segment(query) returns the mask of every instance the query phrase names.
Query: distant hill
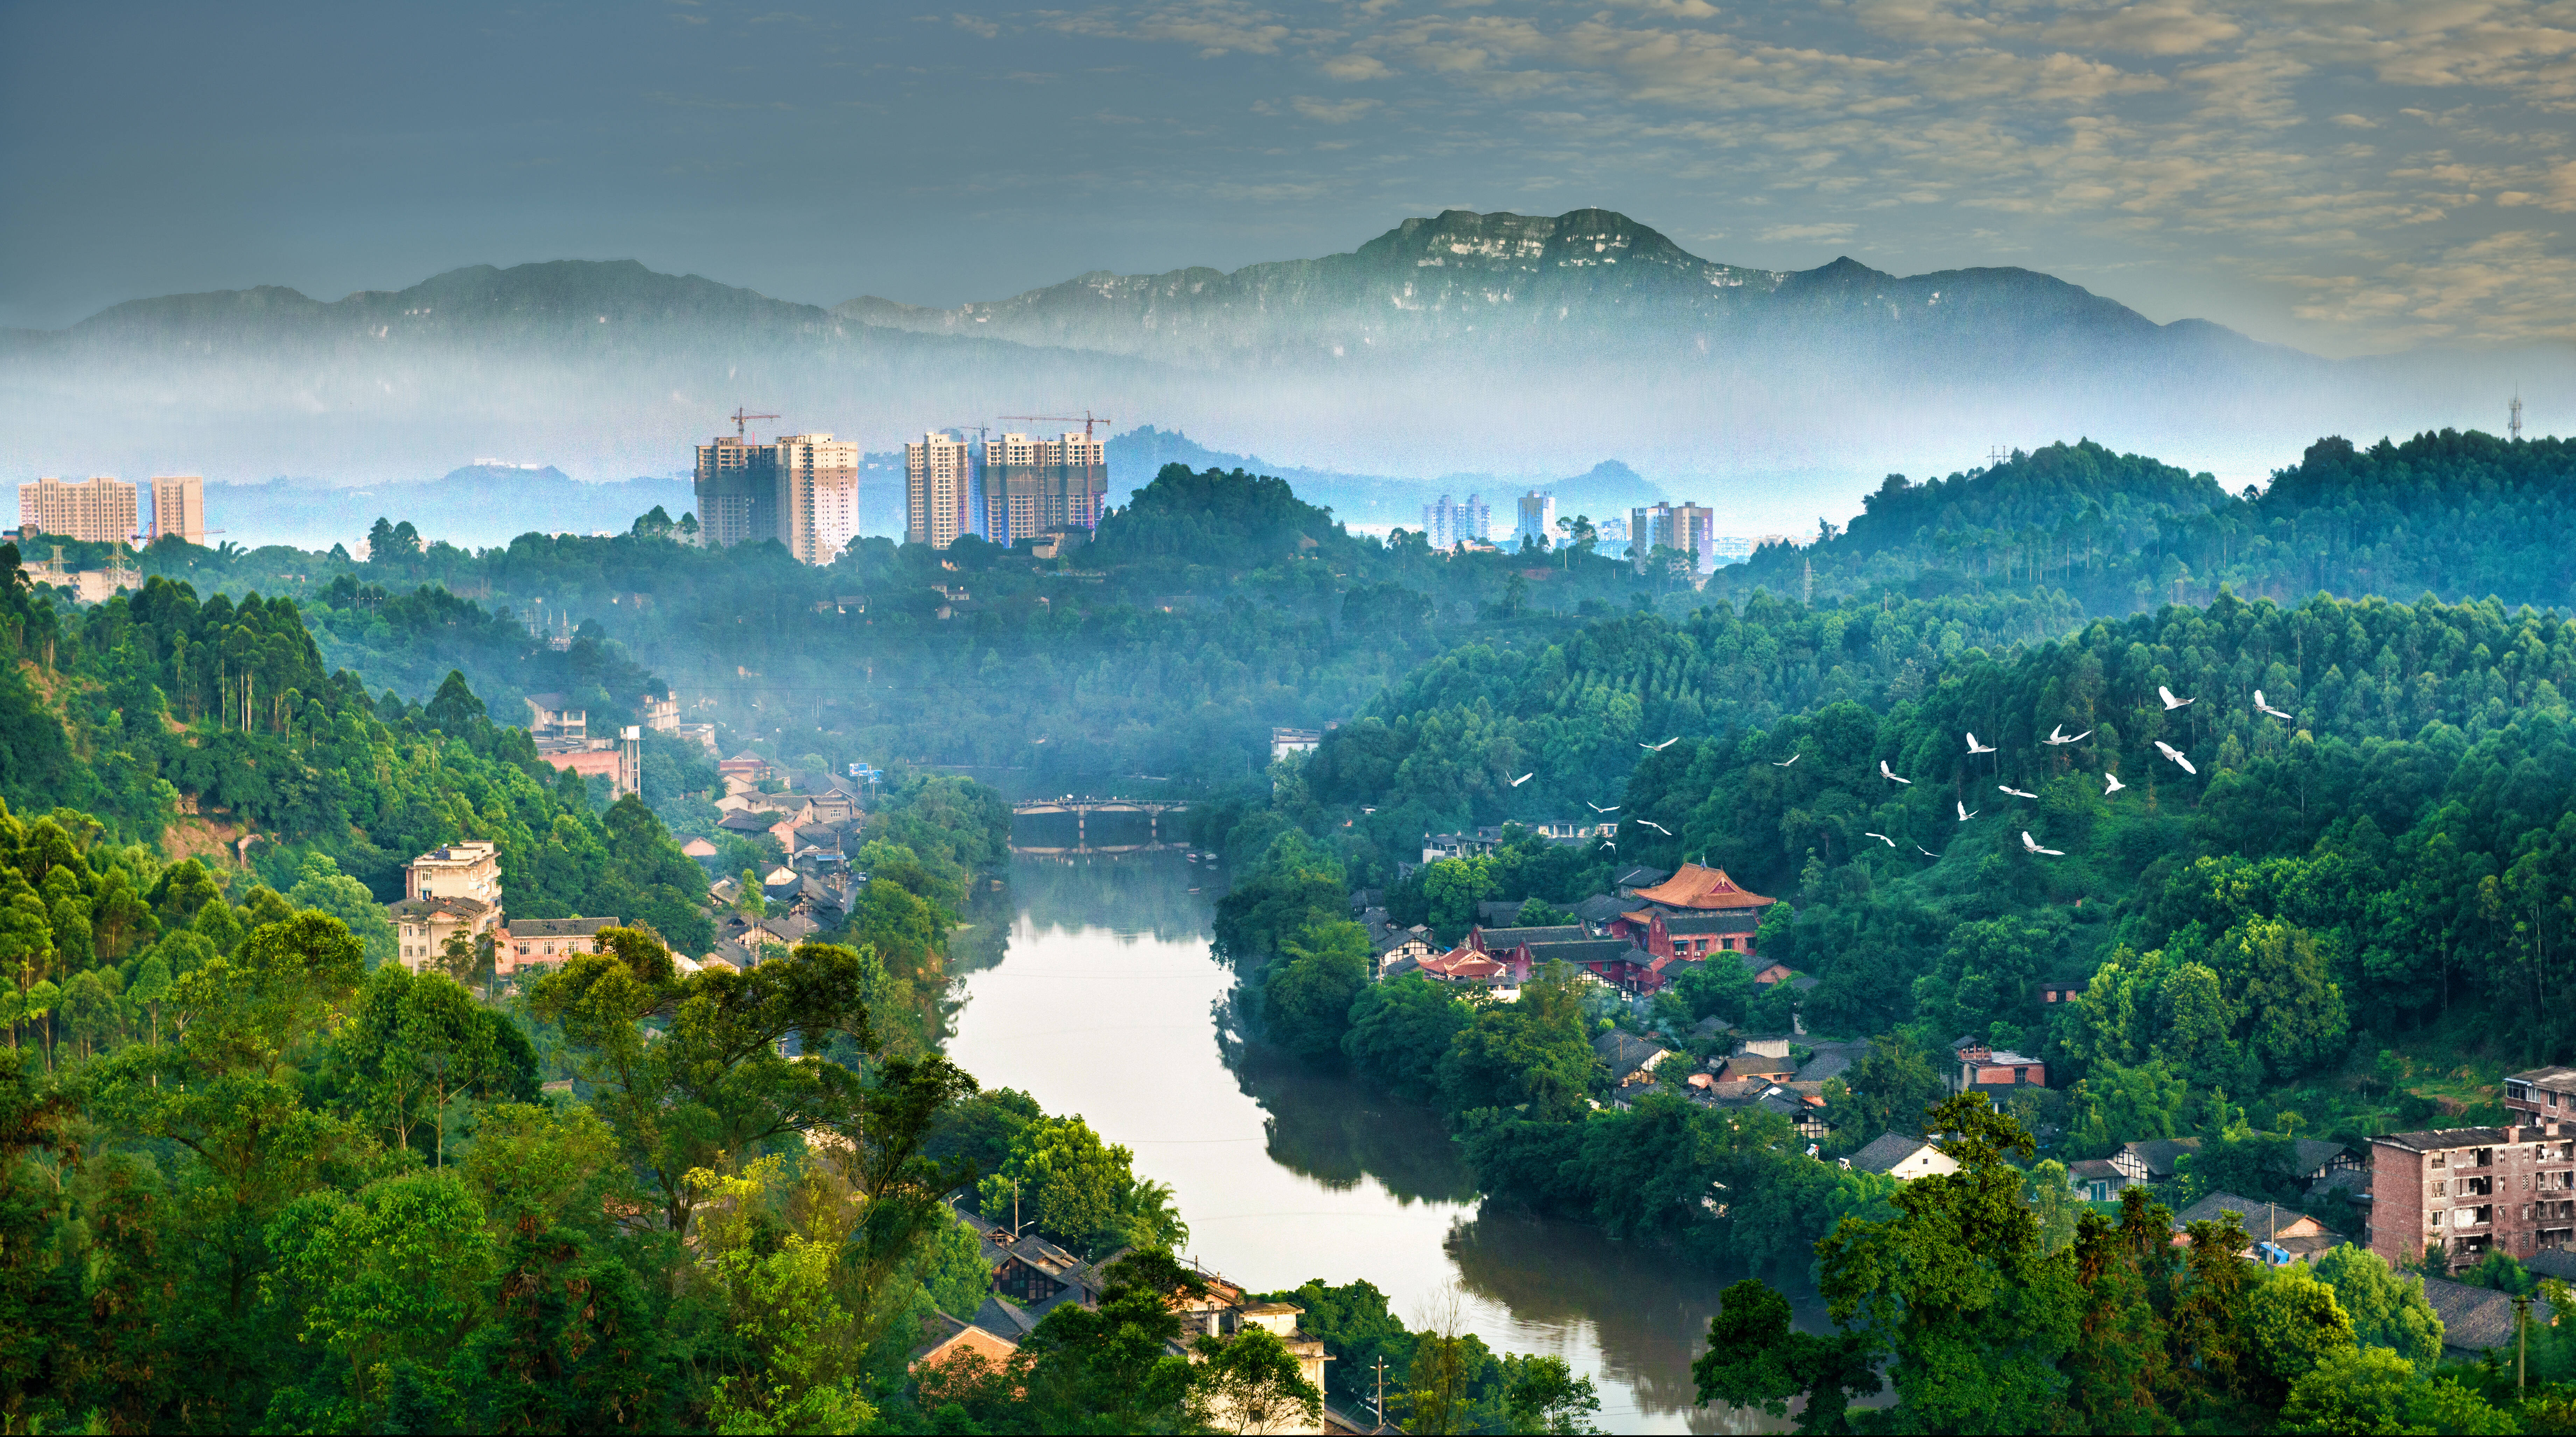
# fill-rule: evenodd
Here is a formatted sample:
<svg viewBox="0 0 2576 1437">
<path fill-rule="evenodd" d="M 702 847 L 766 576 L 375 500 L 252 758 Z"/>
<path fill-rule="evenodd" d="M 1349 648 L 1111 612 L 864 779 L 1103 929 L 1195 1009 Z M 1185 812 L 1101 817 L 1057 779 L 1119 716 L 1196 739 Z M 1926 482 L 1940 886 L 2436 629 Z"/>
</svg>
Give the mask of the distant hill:
<svg viewBox="0 0 2576 1437">
<path fill-rule="evenodd" d="M 661 504 L 674 519 L 691 504 L 692 486 L 687 480 L 647 478 L 605 483 L 579 483 L 552 466 L 473 465 L 424 482 L 339 487 L 281 478 L 260 485 L 220 484 L 207 486 L 210 525 L 224 531 L 219 540 L 251 548 L 274 543 L 326 551 L 334 542 L 354 547 L 377 518 L 411 522 L 427 541 L 444 540 L 466 549 L 499 545 L 524 532 L 625 532 L 638 516 Z"/>
<path fill-rule="evenodd" d="M 1259 456 L 1213 450 L 1178 431 L 1142 426 L 1106 441 L 1112 503 L 1124 504 L 1129 494 L 1149 484 L 1165 463 L 1183 463 L 1196 470 L 1237 468 L 1288 480 L 1301 500 L 1330 509 L 1345 524 L 1420 526 L 1422 508 L 1443 494 L 1462 499 L 1470 493 L 1481 494 L 1491 506 L 1493 530 L 1499 536 L 1513 525 L 1516 496 L 1532 488 L 1557 495 L 1560 514 L 1599 517 L 1665 499 L 1665 492 L 1619 461 L 1607 459 L 1583 474 L 1568 479 L 1506 478 L 1490 474 L 1460 473 L 1428 478 L 1353 474 L 1271 462 Z"/>
<path fill-rule="evenodd" d="M 2057 357 L 2210 360 L 2255 358 L 2266 347 L 2198 320 L 2160 326 L 2122 305 L 2047 275 L 2012 267 L 1948 271 L 1900 279 L 1844 257 L 1813 271 L 1762 270 L 1702 259 L 1624 214 L 1588 208 L 1552 217 L 1448 211 L 1430 219 L 1411 219 L 1348 254 L 1248 266 L 1229 273 L 1198 267 L 1151 275 L 1090 274 L 997 301 L 928 310 L 867 296 L 836 307 L 836 316 L 869 325 L 1212 366 L 1410 363 L 1426 348 L 1484 362 L 1532 357 L 1564 346 L 1664 354 L 1717 364 L 1758 353 L 1775 363 L 1784 344 L 1871 363 L 1939 351 L 1948 363 L 2022 371 Z"/>
<path fill-rule="evenodd" d="M 354 485 L 413 481 L 430 455 L 539 455 L 580 479 L 678 473 L 739 406 L 764 415 L 755 433 L 831 431 L 883 456 L 924 430 L 1030 413 L 1113 415 L 1122 433 L 1217 435 L 1360 523 L 1418 522 L 1419 486 L 1522 485 L 1533 475 L 1579 475 L 1612 453 L 1651 483 L 1605 471 L 1559 490 L 1561 505 L 1606 513 L 1664 492 L 1713 504 L 1729 533 L 1784 529 L 1851 512 L 1883 473 L 1954 471 L 1997 446 L 2030 448 L 2081 435 L 2243 481 L 2287 462 L 2320 432 L 2364 436 L 2496 421 L 2512 374 L 2531 392 L 2576 381 L 2567 354 L 2323 361 L 2192 319 L 2160 324 L 2109 298 L 2032 270 L 1984 267 L 1895 276 L 1845 258 L 1808 270 L 1760 269 L 1697 256 L 1643 223 L 1602 209 L 1550 216 L 1450 212 L 1407 220 L 1347 253 L 1221 270 L 1089 275 L 995 301 L 928 309 L 868 297 L 827 309 L 617 259 L 461 268 L 406 288 L 321 300 L 275 286 L 134 300 L 61 331 L 0 333 L 0 427 L 13 475 L 198 472 L 231 484 L 285 472 Z M 872 530 L 900 523 L 900 472 L 878 467 L 863 502 Z"/>
</svg>

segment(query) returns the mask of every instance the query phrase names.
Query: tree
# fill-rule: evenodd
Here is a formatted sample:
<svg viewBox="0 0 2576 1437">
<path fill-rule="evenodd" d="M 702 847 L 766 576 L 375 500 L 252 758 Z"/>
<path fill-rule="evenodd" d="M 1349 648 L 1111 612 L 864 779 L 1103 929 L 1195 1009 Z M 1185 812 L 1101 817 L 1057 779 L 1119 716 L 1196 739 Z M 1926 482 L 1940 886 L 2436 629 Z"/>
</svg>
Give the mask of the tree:
<svg viewBox="0 0 2576 1437">
<path fill-rule="evenodd" d="M 393 1396 L 394 1373 L 424 1378 L 444 1365 L 456 1333 L 471 1324 L 481 1306 L 492 1252 L 481 1205 L 470 1187 L 449 1173 L 394 1177 L 351 1198 L 327 1190 L 298 1198 L 267 1228 L 267 1239 L 277 1254 L 276 1291 L 304 1316 L 298 1338 L 321 1348 L 334 1360 L 310 1385 L 287 1384 L 270 1411 L 331 1430 L 363 1430 L 377 1424 Z"/>
<path fill-rule="evenodd" d="M 1104 1143 L 1079 1115 L 1066 1118 L 1042 1118 L 1024 1125 L 1014 1136 L 1009 1153 L 998 1171 L 981 1183 L 978 1194 L 982 1210 L 996 1220 L 1013 1211 L 1068 1248 L 1086 1255 L 1098 1255 L 1123 1239 L 1135 1186 L 1130 1149 Z"/>
<path fill-rule="evenodd" d="M 1524 1108 L 1531 1118 L 1568 1118 L 1583 1109 L 1595 1059 L 1586 1036 L 1582 1005 L 1571 969 L 1559 962 L 1524 985 L 1519 1002 L 1482 1008 L 1451 1041 L 1449 1052 L 1439 1061 L 1438 1080 L 1444 1101 L 1453 1113 L 1482 1108 Z"/>
<path fill-rule="evenodd" d="M 1599 1410 L 1599 1400 L 1591 1378 L 1574 1376 L 1562 1356 L 1541 1355 L 1503 1358 L 1506 1375 L 1503 1399 L 1515 1431 L 1554 1434 L 1578 1434 L 1595 1432 L 1589 1419 Z"/>
<path fill-rule="evenodd" d="M 1173 1430 L 1189 1420 L 1194 1382 L 1191 1361 L 1168 1350 L 1182 1332 L 1173 1298 L 1205 1290 L 1196 1275 L 1163 1253 L 1140 1253 L 1111 1267 L 1095 1308 L 1066 1302 L 1050 1312 L 1022 1345 L 1030 1360 L 1026 1388 L 1039 1431 L 1114 1434 Z"/>
<path fill-rule="evenodd" d="M 1230 1337 L 1200 1336 L 1192 1349 L 1202 1360 L 1193 1375 L 1193 1409 L 1197 1420 L 1213 1430 L 1248 1434 L 1277 1432 L 1295 1425 L 1319 1424 L 1322 1419 L 1322 1393 L 1302 1376 L 1298 1359 L 1267 1327 L 1245 1326 Z"/>
<path fill-rule="evenodd" d="M 2014 1119 L 1994 1111 L 1980 1093 L 1950 1097 L 1932 1110 L 1931 1123 L 1951 1135 L 1940 1148 L 1961 1166 L 1957 1172 L 1917 1178 L 1893 1198 L 1900 1215 L 1888 1221 L 1847 1220 L 1817 1245 L 1823 1288 L 1835 1321 L 1888 1355 L 1887 1375 L 1912 1421 L 1935 1428 L 2031 1431 L 2052 1428 L 2067 1382 L 2057 1364 L 2076 1343 L 2082 1296 L 2069 1255 L 2044 1252 L 2036 1219 L 2021 1200 L 2022 1174 L 2005 1163 L 2007 1154 L 2030 1154 L 2032 1140 Z"/>
<path fill-rule="evenodd" d="M 2332 1288 L 2340 1308 L 2348 1317 L 2355 1342 L 2363 1346 L 2387 1348 L 2414 1365 L 2418 1371 L 2429 1372 L 2441 1355 L 2442 1323 L 2425 1296 L 2421 1278 L 2399 1273 L 2369 1249 L 2344 1244 L 2319 1255 L 2311 1264 L 2315 1277 Z"/>
<path fill-rule="evenodd" d="M 386 1060 L 410 1068 L 428 1101 L 436 1136 L 433 1165 L 443 1169 L 448 1106 L 458 1094 L 484 1081 L 497 1059 L 493 1037 L 484 1015 L 465 988 L 442 974 L 424 974 L 411 983 L 402 996 L 393 1048 Z"/>
<path fill-rule="evenodd" d="M 1349 1024 L 1353 998 L 1367 983 L 1371 953 L 1366 930 L 1353 921 L 1337 920 L 1306 925 L 1282 945 L 1281 960 L 1274 960 L 1263 989 L 1263 1021 L 1275 1041 L 1309 1059 L 1337 1055 Z"/>
<path fill-rule="evenodd" d="M 1852 1398 L 1875 1395 L 1882 1387 L 1868 1338 L 1849 1330 L 1828 1338 L 1793 1331 L 1789 1301 L 1758 1278 L 1736 1281 L 1721 1294 L 1720 1311 L 1711 1321 L 1706 1352 L 1691 1366 L 1699 1403 L 1718 1401 L 1760 1410 L 1775 1419 L 1785 1416 L 1790 1398 L 1806 1398 L 1797 1430 L 1812 1433 L 1845 1433 L 1851 1430 L 1848 1414 Z"/>
<path fill-rule="evenodd" d="M 1846 1079 L 1846 1093 L 1829 1099 L 1830 1116 L 1835 1124 L 1835 1147 L 1854 1150 L 1890 1130 L 1913 1135 L 1923 1131 L 1930 1110 L 1947 1093 L 1947 1087 L 1930 1059 L 1903 1031 L 1874 1037 L 1869 1052 L 1855 1062 Z"/>
<path fill-rule="evenodd" d="M 1361 1074 L 1401 1094 L 1427 1100 L 1436 1093 L 1437 1067 L 1458 1033 L 1470 1023 L 1471 1012 L 1454 990 L 1416 973 L 1409 973 L 1361 988 L 1349 1009 L 1349 1026 L 1342 1039 L 1343 1050 Z"/>
<path fill-rule="evenodd" d="M 2504 1434 L 2522 1430 L 2511 1418 L 2450 1378 L 2423 1378 L 2403 1357 L 2385 1348 L 2365 1347 L 2332 1355 L 2294 1383 L 2280 1415 L 2280 1430 L 2295 1433 L 2344 1434 L 2395 1434 L 2423 1432 Z"/>
</svg>

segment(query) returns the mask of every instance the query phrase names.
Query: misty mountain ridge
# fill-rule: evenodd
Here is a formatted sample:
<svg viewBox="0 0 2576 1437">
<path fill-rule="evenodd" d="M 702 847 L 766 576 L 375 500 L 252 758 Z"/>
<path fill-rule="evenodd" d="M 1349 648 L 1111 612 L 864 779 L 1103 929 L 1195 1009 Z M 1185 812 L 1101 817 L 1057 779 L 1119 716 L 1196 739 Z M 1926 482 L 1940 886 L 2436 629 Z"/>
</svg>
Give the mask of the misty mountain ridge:
<svg viewBox="0 0 2576 1437">
<path fill-rule="evenodd" d="M 1093 274 L 1003 300 L 939 311 L 865 298 L 828 310 L 626 260 L 462 267 L 406 288 L 321 301 L 277 286 L 132 300 L 61 331 L 0 333 L 0 411 L 25 478 L 44 473 L 318 474 L 359 483 L 409 480 L 427 455 L 539 455 L 582 477 L 681 472 L 737 406 L 778 415 L 761 432 L 833 432 L 881 455 L 926 430 L 1017 413 L 1104 413 L 1125 429 L 1211 435 L 1271 468 L 1331 475 L 1334 506 L 1356 522 L 1418 522 L 1421 499 L 1399 475 L 1573 475 L 1614 453 L 1655 483 L 1559 504 L 1608 511 L 1664 495 L 1711 503 L 1727 533 L 1806 527 L 1817 513 L 1848 512 L 1881 473 L 1955 470 L 1999 444 L 2028 447 L 2080 435 L 2239 478 L 2260 477 L 2325 432 L 2371 436 L 2484 421 L 2499 359 L 2328 362 L 2193 319 L 2160 325 L 2114 301 L 2036 271 L 1986 267 L 1899 278 L 1845 258 L 1805 271 L 1763 270 L 1699 258 L 1650 228 L 1606 210 L 1545 217 L 1455 211 L 1406 221 L 1345 255 L 1141 276 Z M 585 512 L 536 527 L 597 528 Z M 2516 360 L 2528 388 L 2549 366 Z"/>
<path fill-rule="evenodd" d="M 1149 276 L 1096 272 L 1001 300 L 935 310 L 864 296 L 832 311 L 847 320 L 922 333 L 981 337 L 1194 364 L 1327 362 L 1469 342 L 1512 348 L 1573 343 L 1636 349 L 1684 348 L 1706 357 L 1733 343 L 1818 345 L 1850 354 L 1866 348 L 1912 352 L 1932 343 L 1998 360 L 2035 346 L 2056 350 L 2120 347 L 2203 356 L 2212 348 L 2266 348 L 2205 320 L 2159 325 L 2114 301 L 2045 274 L 2019 268 L 1978 268 L 1900 278 L 1844 257 L 1809 271 L 1764 270 L 1700 259 L 1652 229 L 1614 212 L 1587 208 L 1551 218 L 1451 210 L 1431 219 L 1411 219 L 1348 254 L 1251 265 L 1228 273 L 1198 266 Z"/>
</svg>

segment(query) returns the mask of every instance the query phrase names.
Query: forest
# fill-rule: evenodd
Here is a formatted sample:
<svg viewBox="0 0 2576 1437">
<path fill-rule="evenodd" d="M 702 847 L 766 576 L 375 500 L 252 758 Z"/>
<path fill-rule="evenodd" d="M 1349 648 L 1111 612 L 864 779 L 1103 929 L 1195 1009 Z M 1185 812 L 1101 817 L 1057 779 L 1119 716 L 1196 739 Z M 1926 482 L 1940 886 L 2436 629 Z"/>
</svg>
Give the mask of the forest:
<svg viewBox="0 0 2576 1437">
<path fill-rule="evenodd" d="M 2501 1073 L 2567 1059 L 2576 899 L 2576 622 L 2561 537 L 2576 460 L 2560 443 L 2444 433 L 2363 447 L 2329 438 L 2253 492 L 2079 442 L 1920 485 L 1892 476 L 1850 524 L 1707 578 L 1601 556 L 1575 526 L 1542 550 L 1434 555 L 1417 536 L 1356 537 L 1273 478 L 1172 468 L 1056 559 L 965 541 L 942 553 L 866 539 L 819 568 L 765 546 L 709 552 L 659 512 L 612 538 L 535 535 L 472 554 L 381 524 L 366 557 L 156 545 L 142 590 L 89 606 L 34 589 L 0 547 L 0 907 L 15 1074 L 0 1101 L 9 1330 L 0 1402 L 13 1426 L 1037 1431 L 1196 1430 L 1240 1400 L 1356 1402 L 1358 1362 L 1388 1358 L 1411 1431 L 1581 1430 L 1596 1399 L 1569 1370 L 1403 1323 L 1365 1281 L 1287 1293 L 1337 1358 L 1320 1393 L 1262 1352 L 1173 1357 L 1189 1216 L 1127 1149 L 1020 1092 L 982 1089 L 941 1057 L 957 931 L 1008 854 L 1007 806 L 958 768 L 1027 784 L 1156 781 L 1192 799 L 1191 838 L 1229 864 L 1214 945 L 1261 1042 L 1426 1107 L 1468 1157 L 1486 1201 L 1568 1217 L 1735 1278 L 1696 1375 L 1701 1399 L 1792 1414 L 1805 1430 L 2346 1430 L 2507 1431 L 2576 1427 L 2575 1295 L 2504 1258 L 2468 1276 L 2534 1301 L 2526 1374 L 2446 1356 L 2418 1274 L 2348 1245 L 2288 1270 L 2240 1264 L 2243 1232 L 2171 1217 L 2215 1190 L 2297 1204 L 2291 1143 L 2495 1121 Z M 800 772 L 876 763 L 866 903 L 779 962 L 689 973 L 721 918 L 682 837 L 723 836 L 722 873 L 777 856 L 719 829 L 705 752 L 656 737 L 639 795 L 620 799 L 542 764 L 517 720 L 526 694 L 553 691 L 614 720 L 665 694 L 737 748 Z M 1766 986 L 1717 964 L 1640 1003 L 1554 969 L 1502 1004 L 1417 975 L 1375 983 L 1352 889 L 1451 942 L 1494 900 L 1547 923 L 1626 867 L 1688 858 L 1775 897 L 1758 945 L 1802 980 Z M 606 953 L 508 990 L 468 959 L 417 973 L 387 961 L 404 860 L 468 835 L 498 841 L 513 916 L 618 915 Z M 1008 1363 L 914 1383 L 902 1364 L 927 1313 L 972 1311 L 991 1285 L 959 1220 L 1010 1193 L 1049 1242 L 1114 1267 L 1096 1306 L 1060 1308 Z M 1675 1063 L 1644 1094 L 1616 1094 L 1592 1047 L 1605 1030 L 1719 1057 L 1711 1023 L 1864 1045 L 1824 1094 L 1830 1130 L 1815 1146 L 1779 1114 L 1689 1101 Z M 2169 1191 L 2084 1203 L 2067 1168 L 2151 1137 L 2200 1140 Z M 2051 1081 L 1998 1106 L 1950 1099 L 1941 1071 L 1961 1034 L 2045 1058 Z M 1424 833 L 1612 812 L 1617 841 L 1559 845 L 1519 828 L 1483 857 L 1416 864 Z M 1836 1163 L 1882 1134 L 1932 1131 L 1960 1171 L 1906 1183 Z M 1833 1329 L 1795 1330 L 1768 1279 L 1819 1284 Z M 1331 726 L 1314 753 L 1272 763 L 1269 728 Z M 2368 1214 L 2329 1198 L 2309 1206 L 2349 1238 Z"/>
</svg>

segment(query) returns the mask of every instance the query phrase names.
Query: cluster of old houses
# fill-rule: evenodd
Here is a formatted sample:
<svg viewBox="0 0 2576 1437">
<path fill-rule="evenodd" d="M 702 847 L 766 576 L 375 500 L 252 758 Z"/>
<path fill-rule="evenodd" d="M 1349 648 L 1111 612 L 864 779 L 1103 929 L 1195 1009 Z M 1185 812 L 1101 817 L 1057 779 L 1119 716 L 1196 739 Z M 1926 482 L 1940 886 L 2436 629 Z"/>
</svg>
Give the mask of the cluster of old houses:
<svg viewBox="0 0 2576 1437">
<path fill-rule="evenodd" d="M 746 969 L 773 949 L 792 949 L 817 932 L 840 927 L 852 901 L 854 882 L 847 863 L 865 819 L 859 785 L 829 774 L 783 774 L 753 754 L 720 761 L 726 792 L 718 802 L 727 831 L 776 837 L 788 860 L 757 876 L 765 902 L 757 916 L 742 912 L 739 876 L 723 876 L 711 886 L 710 895 L 722 909 L 714 947 L 703 956 L 674 955 L 684 973 L 715 965 Z M 461 934 L 470 946 L 490 940 L 495 981 L 508 982 L 598 948 L 597 934 L 618 924 L 616 916 L 509 919 L 504 912 L 498 848 L 488 840 L 467 840 L 424 853 L 405 866 L 406 897 L 386 909 L 397 935 L 399 960 L 415 971 L 440 965 L 451 939 Z M 691 838 L 682 850 L 702 864 L 716 864 L 720 850 L 704 838 Z M 562 718 L 562 712 L 540 710 L 539 718 Z"/>
<path fill-rule="evenodd" d="M 924 1321 L 922 1339 L 911 1354 L 910 1370 L 917 1374 L 949 1362 L 978 1362 L 993 1370 L 1005 1365 L 1046 1314 L 1065 1304 L 1096 1307 L 1125 1249 L 1089 1263 L 1031 1232 L 992 1222 L 960 1206 L 955 1215 L 978 1237 L 982 1259 L 993 1274 L 993 1294 L 969 1317 L 936 1312 Z M 1257 1301 L 1242 1287 L 1215 1274 L 1202 1272 L 1203 1294 L 1175 1293 L 1169 1304 L 1180 1317 L 1180 1337 L 1169 1350 L 1196 1359 L 1195 1344 L 1202 1337 L 1225 1341 L 1251 1328 L 1264 1328 L 1278 1338 L 1298 1363 L 1301 1376 L 1320 1391 L 1325 1387 L 1325 1364 L 1330 1360 L 1323 1342 L 1302 1332 L 1297 1324 L 1303 1310 L 1289 1303 Z M 1253 1426 L 1220 1420 L 1217 1430 L 1257 1430 L 1275 1433 L 1364 1433 L 1380 1429 L 1366 1420 L 1326 1406 L 1320 1422 L 1306 1422 L 1301 1414 Z"/>
</svg>

